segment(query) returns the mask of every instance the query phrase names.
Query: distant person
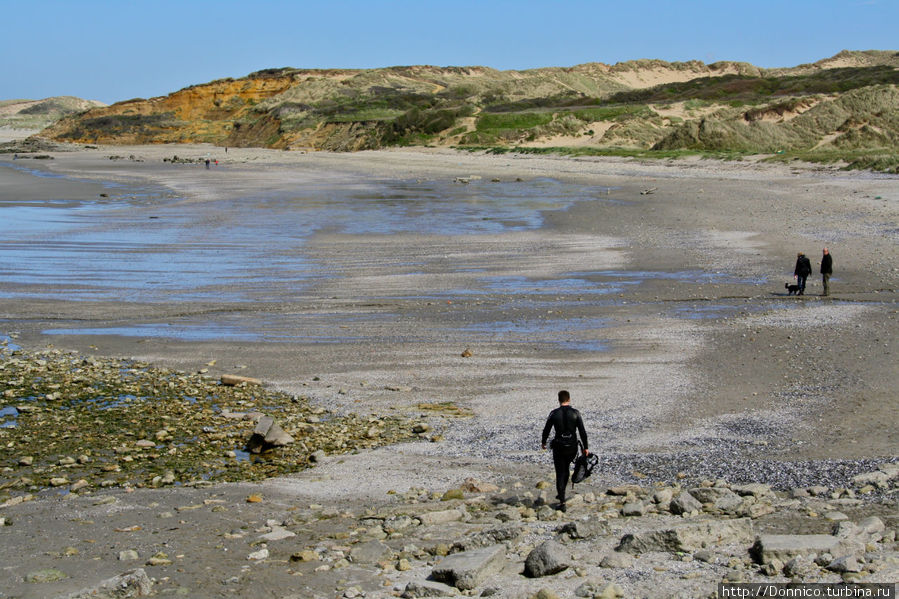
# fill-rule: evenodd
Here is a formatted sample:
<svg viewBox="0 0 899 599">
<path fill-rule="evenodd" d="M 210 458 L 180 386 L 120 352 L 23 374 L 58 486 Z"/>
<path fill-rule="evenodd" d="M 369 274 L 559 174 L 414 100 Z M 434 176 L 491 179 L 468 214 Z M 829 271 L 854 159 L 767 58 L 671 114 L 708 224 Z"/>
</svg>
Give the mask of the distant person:
<svg viewBox="0 0 899 599">
<path fill-rule="evenodd" d="M 206 158 L 208 159 L 205 159 L 205 168 L 208 169 L 210 168 L 210 159 Z"/>
<path fill-rule="evenodd" d="M 812 269 L 810 261 L 803 252 L 798 252 L 797 259 L 794 271 L 794 278 L 796 278 L 799 289 L 797 295 L 804 295 L 807 277 L 812 273 Z"/>
<path fill-rule="evenodd" d="M 542 433 L 541 443 L 542 449 L 546 450 L 548 437 L 551 429 L 555 429 L 554 437 L 551 442 L 556 479 L 557 497 L 560 511 L 566 511 L 566 501 L 565 492 L 570 476 L 570 465 L 577 456 L 578 446 L 577 434 L 580 435 L 583 454 L 589 456 L 587 436 L 581 416 L 579 411 L 570 406 L 570 395 L 568 391 L 562 390 L 558 394 L 559 407 L 553 410 L 548 417 Z"/>
<path fill-rule="evenodd" d="M 832 274 L 832 257 L 827 247 L 824 247 L 820 267 L 820 272 L 822 276 L 823 296 L 829 296 L 829 280 Z"/>
</svg>

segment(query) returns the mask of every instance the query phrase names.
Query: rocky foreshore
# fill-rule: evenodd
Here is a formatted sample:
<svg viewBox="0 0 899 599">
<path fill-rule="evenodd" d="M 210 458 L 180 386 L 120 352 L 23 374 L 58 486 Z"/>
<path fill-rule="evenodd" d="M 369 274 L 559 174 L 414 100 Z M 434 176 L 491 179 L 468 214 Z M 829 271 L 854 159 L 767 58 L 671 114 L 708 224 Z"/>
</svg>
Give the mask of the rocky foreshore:
<svg viewBox="0 0 899 599">
<path fill-rule="evenodd" d="M 717 597 L 719 583 L 766 582 L 891 583 L 899 579 L 899 552 L 895 495 L 899 485 L 899 466 L 886 463 L 881 469 L 857 477 L 850 488 L 811 487 L 777 493 L 765 484 L 735 485 L 719 479 L 688 488 L 677 482 L 647 486 L 627 485 L 602 489 L 580 484 L 565 513 L 555 510 L 549 481 L 510 480 L 507 487 L 472 479 L 441 492 L 414 488 L 404 493 L 392 493 L 376 504 L 304 504 L 267 486 L 232 485 L 72 494 L 67 499 L 50 500 L 69 544 L 57 546 L 26 540 L 42 530 L 40 502 L 8 502 L 2 506 L 5 562 L 13 583 L 7 596 L 36 597 L 236 596 L 310 598 L 477 596 L 551 599 L 555 597 Z M 20 559 L 9 559 L 14 546 Z M 20 557 L 36 551 L 29 561 Z"/>
<path fill-rule="evenodd" d="M 425 436 L 429 426 L 401 415 L 338 415 L 311 404 L 305 396 L 290 395 L 265 387 L 258 379 L 236 375 L 209 376 L 205 368 L 191 374 L 125 358 L 100 358 L 52 348 L 25 350 L 6 339 L 0 354 L 0 501 L 16 501 L 35 493 L 74 492 L 99 488 L 186 485 L 217 481 L 249 481 L 287 474 L 307 468 L 322 456 L 362 450 Z M 253 436 L 262 433 L 258 443 Z M 270 438 L 277 431 L 281 438 Z"/>
</svg>

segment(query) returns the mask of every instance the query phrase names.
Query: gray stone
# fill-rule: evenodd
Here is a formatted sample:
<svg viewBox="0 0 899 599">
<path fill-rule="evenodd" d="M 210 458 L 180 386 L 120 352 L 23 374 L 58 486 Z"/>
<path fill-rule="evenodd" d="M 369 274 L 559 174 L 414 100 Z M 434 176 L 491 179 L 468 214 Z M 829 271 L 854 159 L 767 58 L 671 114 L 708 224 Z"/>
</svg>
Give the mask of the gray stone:
<svg viewBox="0 0 899 599">
<path fill-rule="evenodd" d="M 138 568 L 106 580 L 92 587 L 64 596 L 64 599 L 127 599 L 148 596 L 153 593 L 153 584 L 143 568 Z"/>
<path fill-rule="evenodd" d="M 715 545 L 752 542 L 753 534 L 751 522 L 747 519 L 736 519 L 732 520 L 706 520 L 678 525 L 673 527 L 623 535 L 616 550 L 636 554 L 656 551 L 679 552 L 689 552 Z"/>
<path fill-rule="evenodd" d="M 613 551 L 604 557 L 600 562 L 600 566 L 604 568 L 620 569 L 624 569 L 632 567 L 635 560 L 633 556 L 627 553 L 617 551 Z"/>
<path fill-rule="evenodd" d="M 555 574 L 564 570 L 570 566 L 571 557 L 569 552 L 561 545 L 554 541 L 545 541 L 529 553 L 525 561 L 525 568 L 524 572 L 527 577 L 537 578 Z"/>
<path fill-rule="evenodd" d="M 851 573 L 858 573 L 863 570 L 854 556 L 843 556 L 834 560 L 826 566 L 826 569 L 840 574 Z"/>
<path fill-rule="evenodd" d="M 427 581 L 411 581 L 406 586 L 402 596 L 407 599 L 411 599 L 429 597 L 439 597 L 458 596 L 459 592 L 456 588 L 439 582 Z"/>
<path fill-rule="evenodd" d="M 615 599 L 620 597 L 624 597 L 624 591 L 620 586 L 614 583 L 609 583 L 597 580 L 588 580 L 576 588 L 574 592 L 576 596 L 594 599 Z"/>
<path fill-rule="evenodd" d="M 678 515 L 690 513 L 694 511 L 700 511 L 702 508 L 702 504 L 688 492 L 684 492 L 670 502 L 670 511 L 674 514 Z"/>
<path fill-rule="evenodd" d="M 433 580 L 449 584 L 461 590 L 468 590 L 473 589 L 491 575 L 501 570 L 505 563 L 505 550 L 502 545 L 490 547 L 449 555 L 434 567 L 431 574 Z"/>
<path fill-rule="evenodd" d="M 674 491 L 670 488 L 662 488 L 657 491 L 653 494 L 652 499 L 653 503 L 661 505 L 668 505 L 673 498 Z"/>
<path fill-rule="evenodd" d="M 855 476 L 851 479 L 854 486 L 857 487 L 862 487 L 866 485 L 871 485 L 880 489 L 887 489 L 890 478 L 888 474 L 882 471 L 875 471 L 873 472 L 865 473 Z"/>
<path fill-rule="evenodd" d="M 764 564 L 770 563 L 775 558 L 785 563 L 795 557 L 802 555 L 809 556 L 827 553 L 836 557 L 840 557 L 853 554 L 864 550 L 864 546 L 854 540 L 830 535 L 813 534 L 809 535 L 760 535 L 749 551 L 757 563 Z"/>
<path fill-rule="evenodd" d="M 33 583 L 45 583 L 54 582 L 68 578 L 66 573 L 54 568 L 46 568 L 28 573 L 25 578 L 26 582 Z"/>
<path fill-rule="evenodd" d="M 454 509 L 444 510 L 427 512 L 420 514 L 417 516 L 422 525 L 429 525 L 442 524 L 462 520 L 465 514 L 464 510 Z"/>
<path fill-rule="evenodd" d="M 786 576 L 793 577 L 806 578 L 817 572 L 818 567 L 810 557 L 805 555 L 800 555 L 786 562 L 783 568 L 783 572 Z"/>
<path fill-rule="evenodd" d="M 732 485 L 731 490 L 735 493 L 741 496 L 752 496 L 758 498 L 772 496 L 773 493 L 770 485 L 758 483 L 749 483 L 751 484 L 739 485 Z"/>
<path fill-rule="evenodd" d="M 124 550 L 119 552 L 118 557 L 118 561 L 133 561 L 139 559 L 139 553 L 135 550 Z"/>
<path fill-rule="evenodd" d="M 259 419 L 250 439 L 247 443 L 246 450 L 252 453 L 256 454 L 276 448 L 284 446 L 294 442 L 293 437 L 287 433 L 279 425 L 275 423 L 273 418 L 269 416 L 263 416 Z"/>
<path fill-rule="evenodd" d="M 387 559 L 391 556 L 392 552 L 391 548 L 380 541 L 376 540 L 365 542 L 353 546 L 350 550 L 350 558 L 352 562 L 360 564 L 374 564 L 380 561 Z"/>
<path fill-rule="evenodd" d="M 630 517 L 637 517 L 645 515 L 646 511 L 645 505 L 640 501 L 626 503 L 624 506 L 623 505 L 621 512 L 623 516 Z"/>
<path fill-rule="evenodd" d="M 556 530 L 558 533 L 567 535 L 572 539 L 588 539 L 608 533 L 608 526 L 605 520 L 597 518 L 593 518 L 586 520 L 578 520 L 566 523 Z"/>
</svg>

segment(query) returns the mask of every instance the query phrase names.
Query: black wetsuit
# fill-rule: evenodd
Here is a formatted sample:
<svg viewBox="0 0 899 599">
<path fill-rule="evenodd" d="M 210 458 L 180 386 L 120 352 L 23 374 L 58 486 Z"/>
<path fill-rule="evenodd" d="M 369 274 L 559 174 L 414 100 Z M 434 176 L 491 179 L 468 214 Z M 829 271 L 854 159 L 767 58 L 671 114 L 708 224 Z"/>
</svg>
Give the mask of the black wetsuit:
<svg viewBox="0 0 899 599">
<path fill-rule="evenodd" d="M 553 458 L 556 476 L 557 497 L 561 503 L 565 504 L 565 491 L 570 475 L 570 465 L 577 455 L 578 448 L 576 435 L 580 435 L 581 443 L 585 451 L 588 447 L 587 436 L 581 416 L 579 411 L 567 405 L 563 405 L 551 412 L 547 420 L 542 433 L 541 445 L 545 445 L 551 429 L 555 428 L 555 434 L 552 442 Z"/>
</svg>

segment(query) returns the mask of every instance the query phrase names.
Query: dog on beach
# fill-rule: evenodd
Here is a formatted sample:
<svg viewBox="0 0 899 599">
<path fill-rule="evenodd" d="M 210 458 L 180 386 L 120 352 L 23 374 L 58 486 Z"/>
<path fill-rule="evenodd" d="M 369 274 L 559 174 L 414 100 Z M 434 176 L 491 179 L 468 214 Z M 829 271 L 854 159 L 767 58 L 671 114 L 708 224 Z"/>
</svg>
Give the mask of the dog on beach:
<svg viewBox="0 0 899 599">
<path fill-rule="evenodd" d="M 785 283 L 785 287 L 788 291 L 788 295 L 791 295 L 798 294 L 799 290 L 800 289 L 798 284 Z"/>
</svg>

